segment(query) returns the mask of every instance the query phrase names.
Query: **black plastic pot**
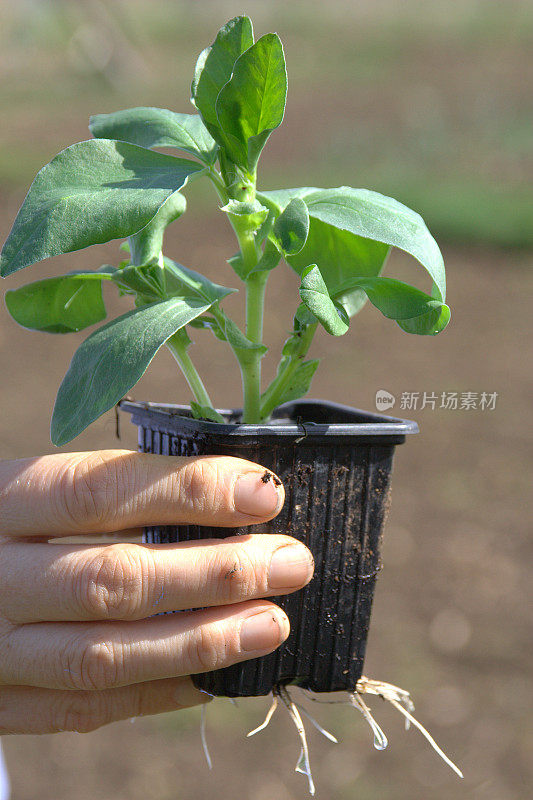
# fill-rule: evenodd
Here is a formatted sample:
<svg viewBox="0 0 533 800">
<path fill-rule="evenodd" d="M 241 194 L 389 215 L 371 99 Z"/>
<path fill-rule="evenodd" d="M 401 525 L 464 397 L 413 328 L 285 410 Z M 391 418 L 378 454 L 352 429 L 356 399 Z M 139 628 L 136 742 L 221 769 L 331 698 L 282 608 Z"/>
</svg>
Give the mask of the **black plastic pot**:
<svg viewBox="0 0 533 800">
<path fill-rule="evenodd" d="M 375 582 L 380 566 L 380 540 L 390 501 L 390 482 L 394 446 L 404 442 L 405 435 L 419 430 L 414 422 L 379 415 L 328 402 L 302 399 L 279 407 L 268 425 L 239 424 L 240 410 L 220 411 L 229 423 L 224 425 L 190 418 L 187 407 L 122 401 L 121 408 L 132 414 L 132 420 L 139 428 L 139 449 L 143 452 L 171 455 L 229 454 L 249 459 L 275 472 L 282 479 L 287 499 L 279 516 L 267 523 L 252 527 L 255 532 L 288 534 L 306 543 L 315 558 L 315 575 L 307 587 L 293 594 L 273 599 L 286 611 L 291 623 L 291 634 L 275 653 L 216 671 L 193 676 L 196 686 L 214 695 L 247 696 L 268 694 L 276 684 L 295 684 L 319 693 L 354 689 L 362 672 Z M 164 543 L 249 533 L 250 528 L 220 528 L 182 525 L 145 528 L 145 542 Z"/>
</svg>

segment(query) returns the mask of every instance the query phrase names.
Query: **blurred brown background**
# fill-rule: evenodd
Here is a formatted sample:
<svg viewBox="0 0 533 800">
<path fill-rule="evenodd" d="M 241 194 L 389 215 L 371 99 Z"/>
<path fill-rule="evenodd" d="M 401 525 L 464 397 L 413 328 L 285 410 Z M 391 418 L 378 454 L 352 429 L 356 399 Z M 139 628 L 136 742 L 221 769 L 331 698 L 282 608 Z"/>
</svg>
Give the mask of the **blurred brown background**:
<svg viewBox="0 0 533 800">
<path fill-rule="evenodd" d="M 59 150 L 88 136 L 88 115 L 136 105 L 157 105 L 187 112 L 190 80 L 196 57 L 228 17 L 245 12 L 253 17 L 257 34 L 277 30 L 285 45 L 290 85 L 285 125 L 273 135 L 262 161 L 262 187 L 351 184 L 390 193 L 422 213 L 442 247 L 448 269 L 452 324 L 439 338 L 410 337 L 367 306 L 342 340 L 319 335 L 313 353 L 324 358 L 311 394 L 373 410 L 376 390 L 385 388 L 398 398 L 393 412 L 416 419 L 422 432 L 397 450 L 392 510 L 385 537 L 384 568 L 378 585 L 365 673 L 411 690 L 419 716 L 466 774 L 462 783 L 437 759 L 416 731 L 404 732 L 400 718 L 380 702 L 372 704 L 391 741 L 385 753 L 375 752 L 364 720 L 344 706 L 320 709 L 318 715 L 342 740 L 337 747 L 311 733 L 311 754 L 319 797 L 366 800 L 524 800 L 532 796 L 531 581 L 531 311 L 533 236 L 532 154 L 533 8 L 530 2 L 380 0 L 281 2 L 150 0 L 20 0 L 0 5 L 0 234 L 5 238 L 33 175 Z M 200 748 L 198 711 L 115 724 L 94 734 L 4 738 L 16 800 L 85 800 L 112 797 L 116 800 L 232 798 L 292 800 L 306 796 L 305 779 L 292 773 L 299 751 L 294 731 L 281 713 L 258 739 L 243 738 L 267 709 L 265 700 L 241 701 L 236 709 L 223 699 L 209 706 L 209 738 L 215 769 L 209 774 Z M 52 451 L 47 428 L 55 393 L 80 336 L 50 338 L 18 329 L 5 312 L 0 317 L 1 416 L 0 457 L 10 458 Z M 188 214 L 168 231 L 166 250 L 178 260 L 232 286 L 226 259 L 236 249 L 208 190 L 194 186 Z M 238 376 L 224 349 L 204 348 L 199 334 L 196 361 L 220 407 L 239 403 Z M 290 323 L 296 280 L 281 266 L 269 284 L 266 340 L 277 354 Z M 133 394 L 140 399 L 188 402 L 188 392 L 169 355 L 161 353 Z M 43 263 L 6 283 L 5 288 L 70 269 L 121 259 L 113 244 Z M 439 408 L 441 392 L 498 392 L 495 410 L 447 410 Z M 73 443 L 77 450 L 118 446 L 110 413 Z M 396 253 L 387 272 L 427 287 L 423 273 L 410 259 Z M 426 391 L 438 395 L 437 409 L 400 410 L 401 394 Z M 135 432 L 125 419 L 121 446 L 135 447 Z M 109 298 L 111 310 L 126 309 L 125 302 Z M 265 373 L 272 375 L 275 357 L 266 357 Z"/>
</svg>

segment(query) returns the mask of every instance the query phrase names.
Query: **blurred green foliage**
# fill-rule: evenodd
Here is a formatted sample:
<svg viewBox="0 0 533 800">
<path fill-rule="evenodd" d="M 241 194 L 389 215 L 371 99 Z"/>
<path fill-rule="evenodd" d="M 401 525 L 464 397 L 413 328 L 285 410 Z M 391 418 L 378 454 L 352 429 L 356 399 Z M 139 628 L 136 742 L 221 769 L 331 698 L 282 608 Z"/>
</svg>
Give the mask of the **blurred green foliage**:
<svg viewBox="0 0 533 800">
<path fill-rule="evenodd" d="M 0 133 L 0 194 L 20 196 L 38 169 L 60 149 L 89 135 L 86 126 L 90 114 L 138 105 L 155 105 L 189 111 L 187 87 L 199 49 L 228 17 L 236 13 L 250 13 L 259 33 L 277 29 L 284 41 L 291 80 L 285 124 L 273 137 L 263 160 L 262 181 L 264 188 L 311 182 L 319 186 L 350 184 L 389 193 L 421 212 L 436 236 L 451 240 L 523 247 L 533 245 L 533 192 L 531 188 L 533 105 L 531 90 L 533 83 L 533 3 L 522 0 L 421 3 L 414 0 L 351 3 L 346 0 L 300 0 L 268 3 L 177 0 L 23 0 L 0 6 L 0 107 L 3 123 Z M 306 133 L 304 149 L 296 145 L 295 130 Z"/>
</svg>

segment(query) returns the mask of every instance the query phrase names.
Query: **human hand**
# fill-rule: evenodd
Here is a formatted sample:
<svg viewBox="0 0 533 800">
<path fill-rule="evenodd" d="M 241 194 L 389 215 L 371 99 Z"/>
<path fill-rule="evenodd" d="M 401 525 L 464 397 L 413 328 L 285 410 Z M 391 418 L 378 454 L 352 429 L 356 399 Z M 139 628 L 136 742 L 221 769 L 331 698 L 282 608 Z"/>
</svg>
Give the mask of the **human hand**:
<svg viewBox="0 0 533 800">
<path fill-rule="evenodd" d="M 177 458 L 117 450 L 53 455 L 0 463 L 0 733 L 38 734 L 69 730 L 87 732 L 116 720 L 178 709 L 207 702 L 209 697 L 195 689 L 188 675 L 218 668 L 271 652 L 289 636 L 289 622 L 282 609 L 260 598 L 292 592 L 307 584 L 313 575 L 311 552 L 288 536 L 255 534 L 219 539 L 161 545 L 120 542 L 141 534 L 141 526 L 185 523 L 234 527 L 266 521 L 277 515 L 284 501 L 283 487 L 260 481 L 265 469 L 245 460 L 219 456 Z M 111 544 L 69 544 L 51 541 L 60 537 L 114 533 L 119 541 Z M 178 610 L 183 613 L 155 616 L 158 612 Z"/>
</svg>

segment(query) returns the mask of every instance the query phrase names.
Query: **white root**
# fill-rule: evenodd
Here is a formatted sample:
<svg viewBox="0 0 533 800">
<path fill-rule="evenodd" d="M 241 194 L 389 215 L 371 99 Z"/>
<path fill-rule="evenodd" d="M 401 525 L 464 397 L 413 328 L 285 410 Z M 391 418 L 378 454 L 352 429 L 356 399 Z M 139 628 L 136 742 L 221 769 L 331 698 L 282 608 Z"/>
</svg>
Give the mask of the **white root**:
<svg viewBox="0 0 533 800">
<path fill-rule="evenodd" d="M 368 723 L 374 735 L 374 748 L 380 751 L 386 749 L 388 742 L 387 738 L 382 730 L 375 720 L 370 710 L 358 693 L 357 691 L 349 694 L 349 701 L 353 706 L 355 708 L 360 711 L 365 719 Z"/>
<path fill-rule="evenodd" d="M 411 713 L 415 710 L 415 706 L 410 696 L 409 692 L 389 683 L 372 680 L 363 676 L 358 680 L 356 691 L 368 694 L 373 694 L 379 696 L 383 699 L 389 700 L 393 698 L 400 703 Z M 410 724 L 410 720 L 405 717 L 405 730 L 409 730 Z"/>
<path fill-rule="evenodd" d="M 433 738 L 425 728 L 397 701 L 391 698 L 389 702 L 400 711 L 408 721 L 417 727 L 430 744 L 435 751 L 454 772 L 461 778 L 463 778 L 463 774 L 459 768 L 451 761 L 437 744 Z"/>
<path fill-rule="evenodd" d="M 202 704 L 201 711 L 201 715 L 200 730 L 202 746 L 209 770 L 212 770 L 212 762 L 207 743 L 206 732 L 206 714 L 207 706 Z"/>
<path fill-rule="evenodd" d="M 250 737 L 263 730 L 268 726 L 273 715 L 277 708 L 279 700 L 278 699 L 278 695 L 273 693 L 272 696 L 272 703 L 267 714 L 263 723 L 259 726 L 248 733 L 246 737 Z"/>
<path fill-rule="evenodd" d="M 308 779 L 309 791 L 313 797 L 315 793 L 315 789 L 310 766 L 309 754 L 305 730 L 300 714 L 289 693 L 285 687 L 280 686 L 277 690 L 281 699 L 293 721 L 298 732 L 302 746 L 302 750 L 295 769 L 296 772 L 306 775 Z"/>
<path fill-rule="evenodd" d="M 411 712 L 414 710 L 414 705 L 408 692 L 391 684 L 372 680 L 363 677 L 358 681 L 357 688 L 357 692 L 371 694 L 379 696 L 393 705 L 404 717 L 406 721 L 406 729 L 411 722 L 420 731 L 430 744 L 435 751 L 454 772 L 462 779 L 463 775 L 459 769 L 445 754 L 437 744 L 433 738 L 420 722 L 413 717 Z"/>
<path fill-rule="evenodd" d="M 338 743 L 338 739 L 332 734 L 320 725 L 299 703 L 295 703 L 296 706 L 300 711 L 311 723 L 321 734 L 334 743 Z"/>
<path fill-rule="evenodd" d="M 384 750 L 388 743 L 385 734 L 374 718 L 370 709 L 361 696 L 365 694 L 377 696 L 387 701 L 403 715 L 407 730 L 411 723 L 419 730 L 435 751 L 452 770 L 462 779 L 464 775 L 455 764 L 450 760 L 423 726 L 412 714 L 414 705 L 408 692 L 392 684 L 369 679 L 363 676 L 357 683 L 355 691 L 348 693 L 348 699 L 338 699 L 328 700 L 312 696 L 308 691 L 302 690 L 306 699 L 315 703 L 351 705 L 361 713 L 371 728 L 374 735 L 374 747 L 379 750 Z M 301 744 L 301 753 L 294 771 L 307 776 L 310 794 L 315 795 L 315 788 L 311 772 L 308 745 L 304 726 L 300 712 L 305 716 L 318 731 L 332 742 L 337 743 L 337 738 L 318 723 L 303 706 L 293 701 L 287 686 L 276 686 L 272 691 L 272 702 L 263 723 L 246 735 L 250 737 L 263 730 L 268 726 L 280 702 L 285 706 L 297 730 Z M 212 770 L 212 763 L 206 740 L 206 706 L 202 706 L 201 715 L 201 740 L 208 767 Z"/>
</svg>

